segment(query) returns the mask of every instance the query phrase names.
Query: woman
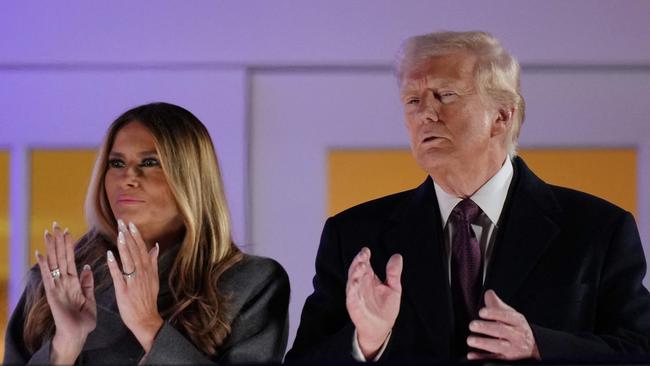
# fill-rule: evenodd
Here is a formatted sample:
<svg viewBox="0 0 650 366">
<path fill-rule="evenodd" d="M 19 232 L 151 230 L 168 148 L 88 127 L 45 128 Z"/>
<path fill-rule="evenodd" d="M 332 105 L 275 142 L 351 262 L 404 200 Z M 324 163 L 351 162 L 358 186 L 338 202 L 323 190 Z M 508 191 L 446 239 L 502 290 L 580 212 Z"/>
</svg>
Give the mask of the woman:
<svg viewBox="0 0 650 366">
<path fill-rule="evenodd" d="M 36 253 L 38 265 L 31 270 L 28 285 L 10 321 L 7 333 L 4 364 L 39 363 L 70 364 L 75 362 L 97 364 L 137 364 L 236 362 L 280 362 L 287 343 L 289 285 L 286 273 L 278 263 L 269 259 L 242 254 L 233 242 L 222 182 L 213 145 L 205 126 L 187 110 L 171 104 L 155 103 L 131 109 L 119 117 L 110 127 L 96 162 L 86 200 L 86 214 L 90 229 L 75 245 L 69 233 L 56 223 L 45 234 L 46 254 Z"/>
</svg>

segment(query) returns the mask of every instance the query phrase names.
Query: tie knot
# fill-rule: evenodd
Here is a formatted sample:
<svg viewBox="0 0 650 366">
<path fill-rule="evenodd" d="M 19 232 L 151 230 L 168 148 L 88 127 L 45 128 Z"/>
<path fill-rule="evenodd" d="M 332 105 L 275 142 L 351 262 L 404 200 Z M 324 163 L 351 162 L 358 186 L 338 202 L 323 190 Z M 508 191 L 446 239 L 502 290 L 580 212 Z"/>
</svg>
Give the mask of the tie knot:
<svg viewBox="0 0 650 366">
<path fill-rule="evenodd" d="M 456 205 L 452 212 L 452 216 L 454 216 L 458 219 L 464 220 L 468 222 L 474 222 L 478 216 L 481 212 L 480 207 L 470 199 L 464 199 Z"/>
</svg>

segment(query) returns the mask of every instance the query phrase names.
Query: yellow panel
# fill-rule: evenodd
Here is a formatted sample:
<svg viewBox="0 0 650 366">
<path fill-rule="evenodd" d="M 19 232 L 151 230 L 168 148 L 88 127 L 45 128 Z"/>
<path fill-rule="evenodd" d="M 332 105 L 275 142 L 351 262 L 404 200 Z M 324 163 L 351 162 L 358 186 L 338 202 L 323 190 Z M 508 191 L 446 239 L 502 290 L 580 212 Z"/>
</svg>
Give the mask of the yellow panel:
<svg viewBox="0 0 650 366">
<path fill-rule="evenodd" d="M 332 215 L 357 204 L 392 193 L 410 189 L 417 186 L 426 178 L 426 174 L 416 164 L 409 150 L 331 150 L 329 154 L 328 164 L 329 174 L 329 197 L 328 214 Z"/>
<path fill-rule="evenodd" d="M 96 150 L 36 150 L 32 152 L 31 181 L 31 213 L 30 248 L 29 257 L 31 263 L 35 263 L 33 252 L 37 249 L 44 253 L 43 233 L 45 229 L 50 229 L 53 221 L 57 221 L 61 226 L 69 229 L 75 239 L 84 233 L 87 229 L 83 211 L 85 196 L 96 154 Z"/>
<path fill-rule="evenodd" d="M 8 278 L 9 246 L 9 154 L 6 152 L 0 152 L 0 278 L 3 282 Z"/>
<path fill-rule="evenodd" d="M 637 213 L 636 182 L 636 152 L 631 149 L 536 149 L 520 151 L 520 154 L 535 173 L 549 183 L 576 189 L 596 195 L 614 203 L 633 213 Z M 329 183 L 328 214 L 331 215 L 362 202 L 389 194 L 416 187 L 423 181 L 426 175 L 416 164 L 408 150 L 331 150 L 328 157 Z"/>
<path fill-rule="evenodd" d="M 0 152 L 0 336 L 3 341 L 0 344 L 0 360 L 4 355 L 4 334 L 6 327 L 8 312 L 8 290 L 9 246 L 9 154 L 6 152 Z"/>
<path fill-rule="evenodd" d="M 531 149 L 520 152 L 520 155 L 537 175 L 548 183 L 568 187 L 587 192 L 605 199 L 637 215 L 637 155 L 635 149 Z"/>
</svg>

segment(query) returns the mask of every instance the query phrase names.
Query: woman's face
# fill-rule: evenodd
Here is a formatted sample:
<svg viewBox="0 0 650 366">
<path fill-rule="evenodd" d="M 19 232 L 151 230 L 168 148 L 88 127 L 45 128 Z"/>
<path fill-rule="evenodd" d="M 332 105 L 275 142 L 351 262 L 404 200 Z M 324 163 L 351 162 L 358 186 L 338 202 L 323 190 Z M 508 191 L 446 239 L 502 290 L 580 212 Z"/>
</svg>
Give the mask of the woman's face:
<svg viewBox="0 0 650 366">
<path fill-rule="evenodd" d="M 133 222 L 138 228 L 143 237 L 149 246 L 154 245 L 156 241 L 161 243 L 176 237 L 183 228 L 182 218 L 176 204 L 161 166 L 160 158 L 155 147 L 154 137 L 148 129 L 137 120 L 124 125 L 117 133 L 109 153 L 104 185 L 111 209 L 116 219 L 121 219 L 126 223 Z"/>
</svg>

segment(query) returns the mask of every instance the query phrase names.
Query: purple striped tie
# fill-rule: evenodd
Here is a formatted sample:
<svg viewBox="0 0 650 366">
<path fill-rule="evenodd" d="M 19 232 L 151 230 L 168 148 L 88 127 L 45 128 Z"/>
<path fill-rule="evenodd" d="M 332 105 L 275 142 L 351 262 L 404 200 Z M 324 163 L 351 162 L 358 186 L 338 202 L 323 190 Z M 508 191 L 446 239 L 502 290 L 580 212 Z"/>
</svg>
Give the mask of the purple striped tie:
<svg viewBox="0 0 650 366">
<path fill-rule="evenodd" d="M 464 341 L 469 333 L 468 324 L 476 316 L 479 297 L 482 285 L 482 256 L 478 242 L 471 225 L 483 211 L 470 199 L 463 199 L 453 210 L 449 219 L 452 225 L 451 262 L 451 288 L 454 306 L 455 326 L 460 347 L 465 348 Z"/>
</svg>

